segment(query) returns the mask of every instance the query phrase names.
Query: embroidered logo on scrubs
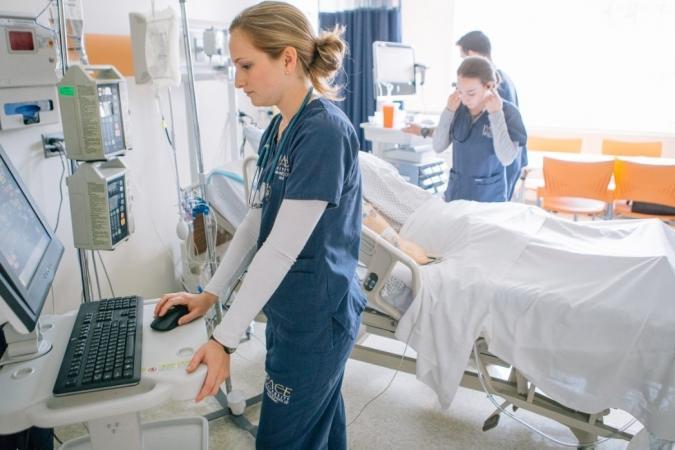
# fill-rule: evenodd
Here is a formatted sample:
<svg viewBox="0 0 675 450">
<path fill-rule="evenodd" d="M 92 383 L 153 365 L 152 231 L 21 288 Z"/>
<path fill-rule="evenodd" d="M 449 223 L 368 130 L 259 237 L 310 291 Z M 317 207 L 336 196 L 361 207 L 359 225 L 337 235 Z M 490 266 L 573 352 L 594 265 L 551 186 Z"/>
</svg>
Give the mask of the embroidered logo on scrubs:
<svg viewBox="0 0 675 450">
<path fill-rule="evenodd" d="M 267 374 L 266 378 L 265 385 L 266 394 L 273 402 L 287 405 L 293 392 L 293 389 L 274 382 Z"/>
<path fill-rule="evenodd" d="M 275 173 L 279 178 L 280 180 L 284 180 L 286 178 L 290 175 L 290 164 L 287 155 L 283 155 L 280 159 L 276 168 Z"/>
<path fill-rule="evenodd" d="M 484 124 L 482 132 L 482 135 L 490 139 L 493 137 L 492 134 L 491 129 L 489 124 Z"/>
</svg>

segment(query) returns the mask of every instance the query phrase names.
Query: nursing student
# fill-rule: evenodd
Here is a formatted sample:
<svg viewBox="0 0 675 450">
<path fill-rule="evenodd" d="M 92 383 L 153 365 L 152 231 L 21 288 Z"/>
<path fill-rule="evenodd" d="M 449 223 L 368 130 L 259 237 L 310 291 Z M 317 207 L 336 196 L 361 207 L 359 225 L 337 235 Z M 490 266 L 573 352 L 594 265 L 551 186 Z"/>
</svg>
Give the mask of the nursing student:
<svg viewBox="0 0 675 450">
<path fill-rule="evenodd" d="M 336 97 L 336 89 L 329 84 L 342 62 L 346 47 L 339 31 L 325 32 L 317 37 L 303 12 L 286 3 L 266 1 L 243 10 L 230 25 L 230 55 L 236 66 L 236 87 L 244 90 L 255 106 L 276 106 L 280 112 L 266 129 L 261 142 L 248 213 L 236 233 L 215 274 L 202 294 L 176 293 L 163 296 L 154 312 L 161 316 L 172 306 L 185 303 L 190 311 L 179 323 L 184 324 L 206 313 L 233 280 L 236 269 L 252 248 L 256 251 L 238 295 L 209 340 L 196 353 L 188 367 L 189 373 L 204 363 L 209 368 L 197 401 L 216 393 L 230 373 L 230 358 L 248 325 L 262 308 L 266 316 L 266 378 L 256 445 L 257 449 L 347 449 L 345 414 L 341 390 L 345 365 L 355 341 L 365 301 L 355 277 L 361 229 L 361 178 L 358 163 L 358 136 L 347 118 L 330 100 Z"/>
<path fill-rule="evenodd" d="M 452 146 L 452 167 L 450 171 L 448 186 L 444 196 L 446 201 L 462 199 L 486 202 L 502 202 L 510 199 L 509 179 L 506 168 L 520 156 L 520 149 L 526 145 L 527 135 L 519 110 L 515 105 L 502 99 L 497 91 L 498 79 L 494 66 L 488 59 L 480 56 L 468 56 L 461 63 L 457 72 L 456 90 L 449 96 L 447 104 L 440 117 L 438 126 L 431 131 L 434 150 L 439 153 Z"/>
<path fill-rule="evenodd" d="M 483 56 L 492 62 L 492 48 L 490 40 L 486 34 L 476 29 L 465 34 L 455 43 L 459 48 L 461 57 L 464 58 L 468 56 Z M 507 168 L 507 180 L 509 188 L 507 199 L 511 199 L 517 182 L 521 177 L 523 168 L 528 165 L 528 158 L 527 149 L 525 146 L 521 148 L 520 155 Z M 520 108 L 518 97 L 515 85 L 511 78 L 501 69 L 496 67 L 496 72 L 499 79 L 497 91 L 502 99 L 512 103 L 517 107 Z"/>
</svg>

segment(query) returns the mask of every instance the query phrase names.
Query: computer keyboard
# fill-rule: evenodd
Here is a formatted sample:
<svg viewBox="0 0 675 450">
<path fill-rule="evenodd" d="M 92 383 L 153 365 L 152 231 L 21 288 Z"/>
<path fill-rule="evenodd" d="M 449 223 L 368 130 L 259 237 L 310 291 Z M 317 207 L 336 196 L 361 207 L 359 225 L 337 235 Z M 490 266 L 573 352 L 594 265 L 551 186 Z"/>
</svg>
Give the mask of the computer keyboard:
<svg viewBox="0 0 675 450">
<path fill-rule="evenodd" d="M 81 304 L 68 344 L 53 391 L 55 396 L 61 396 L 138 384 L 140 380 L 141 365 L 143 298 L 136 296 L 104 299 Z"/>
</svg>

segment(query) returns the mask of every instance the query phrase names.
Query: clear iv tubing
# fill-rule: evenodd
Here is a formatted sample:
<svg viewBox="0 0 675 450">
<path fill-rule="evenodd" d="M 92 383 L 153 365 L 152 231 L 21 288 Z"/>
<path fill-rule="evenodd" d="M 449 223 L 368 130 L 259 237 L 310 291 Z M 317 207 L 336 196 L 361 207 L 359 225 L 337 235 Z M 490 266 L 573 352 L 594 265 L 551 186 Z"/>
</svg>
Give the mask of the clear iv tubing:
<svg viewBox="0 0 675 450">
<path fill-rule="evenodd" d="M 170 132 L 169 132 L 164 115 L 160 98 L 159 90 L 155 88 L 155 97 L 158 109 L 161 119 L 161 125 L 166 137 L 172 153 L 174 173 L 176 188 L 176 192 L 179 211 L 179 216 L 183 217 L 180 210 L 181 206 L 181 195 L 179 171 L 178 172 L 177 154 L 175 140 L 175 127 L 173 110 L 172 99 L 170 88 L 167 88 L 171 127 Z"/>
<path fill-rule="evenodd" d="M 545 438 L 561 446 L 577 448 L 584 447 L 592 447 L 613 438 L 615 434 L 623 432 L 631 426 L 638 420 L 634 418 L 611 435 L 592 442 L 578 443 L 572 443 L 559 440 L 545 433 L 522 419 L 517 417 L 503 407 L 495 400 L 494 395 L 490 393 L 485 383 L 485 373 L 483 372 L 479 357 L 478 345 L 474 343 L 473 353 L 478 375 L 479 381 L 488 398 L 498 410 L 527 428 Z"/>
<path fill-rule="evenodd" d="M 221 169 L 215 169 L 207 176 L 207 185 L 211 178 L 216 175 L 226 178 L 230 179 L 243 185 L 244 183 L 243 177 L 241 175 L 234 173 Z"/>
</svg>

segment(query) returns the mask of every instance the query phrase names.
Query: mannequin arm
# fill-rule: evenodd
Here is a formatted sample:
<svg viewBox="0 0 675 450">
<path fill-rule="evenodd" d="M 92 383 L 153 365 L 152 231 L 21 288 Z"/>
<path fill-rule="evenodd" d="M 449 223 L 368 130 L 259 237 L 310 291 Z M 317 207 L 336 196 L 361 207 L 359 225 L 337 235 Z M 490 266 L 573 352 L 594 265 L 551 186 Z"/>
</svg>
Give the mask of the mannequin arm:
<svg viewBox="0 0 675 450">
<path fill-rule="evenodd" d="M 400 238 L 399 234 L 392 228 L 384 217 L 373 207 L 369 203 L 364 201 L 363 208 L 363 225 L 377 233 L 393 245 L 399 248 L 416 262 L 421 265 L 426 264 L 432 261 L 427 255 L 426 251 L 414 242 Z"/>
</svg>

